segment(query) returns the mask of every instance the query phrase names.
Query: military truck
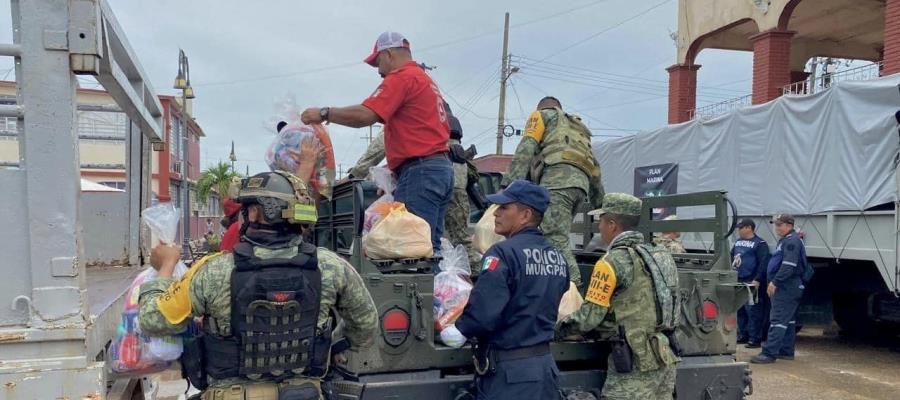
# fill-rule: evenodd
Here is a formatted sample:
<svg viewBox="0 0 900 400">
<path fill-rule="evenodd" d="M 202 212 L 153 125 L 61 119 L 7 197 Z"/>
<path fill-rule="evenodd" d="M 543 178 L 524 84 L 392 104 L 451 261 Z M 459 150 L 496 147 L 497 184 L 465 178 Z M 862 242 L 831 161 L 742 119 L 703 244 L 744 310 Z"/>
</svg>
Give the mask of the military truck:
<svg viewBox="0 0 900 400">
<path fill-rule="evenodd" d="M 314 235 L 317 244 L 335 251 L 348 259 L 361 275 L 374 299 L 379 313 L 380 331 L 374 346 L 350 357 L 348 368 L 359 376 L 338 378 L 333 382 L 334 398 L 345 400 L 415 399 L 450 400 L 474 398 L 472 352 L 469 346 L 457 349 L 444 346 L 436 336 L 434 326 L 433 285 L 437 259 L 371 260 L 362 255 L 361 238 L 364 210 L 376 199 L 376 189 L 372 183 L 358 180 L 344 183 L 335 187 L 333 199 L 320 202 L 319 219 Z M 726 238 L 734 229 L 734 220 L 728 225 L 727 198 L 723 192 L 706 192 L 646 199 L 640 229 L 646 235 L 662 231 L 709 232 L 715 237 L 714 252 L 706 254 L 676 254 L 680 272 L 682 323 L 677 335 L 684 350 L 675 390 L 680 399 L 741 399 L 753 392 L 748 364 L 735 361 L 736 335 L 736 309 L 745 302 L 749 293 L 746 287 L 737 283 L 735 273 L 731 270 Z M 561 371 L 560 383 L 567 392 L 580 391 L 598 396 L 604 383 L 609 345 L 603 341 L 552 342 L 551 348 Z M 602 250 L 583 250 L 594 232 L 594 225 L 582 211 L 573 229 L 573 235 L 582 237 L 576 251 L 583 276 L 588 276 L 594 264 L 603 254 Z M 686 206 L 705 207 L 713 210 L 715 217 L 694 220 L 650 221 L 651 208 L 663 206 L 669 207 Z M 489 194 L 496 186 L 498 176 L 482 175 L 481 185 Z"/>
</svg>

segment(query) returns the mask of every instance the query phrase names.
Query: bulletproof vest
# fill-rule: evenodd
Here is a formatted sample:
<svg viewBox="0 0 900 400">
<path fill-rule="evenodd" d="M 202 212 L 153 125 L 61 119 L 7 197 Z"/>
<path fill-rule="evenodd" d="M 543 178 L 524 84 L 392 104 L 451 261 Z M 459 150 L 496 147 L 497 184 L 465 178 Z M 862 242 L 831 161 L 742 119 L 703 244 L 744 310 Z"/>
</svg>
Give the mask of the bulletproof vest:
<svg viewBox="0 0 900 400">
<path fill-rule="evenodd" d="M 559 108 L 555 108 L 558 116 L 555 128 L 546 132 L 541 142 L 541 157 L 545 167 L 560 164 L 566 164 L 574 166 L 581 170 L 588 176 L 599 176 L 600 170 L 593 157 L 590 144 L 591 136 L 590 132 L 579 118 L 566 114 Z"/>
<path fill-rule="evenodd" d="M 660 311 L 666 304 L 660 304 L 652 275 L 653 267 L 648 267 L 639 252 L 648 252 L 644 249 L 652 246 L 641 245 L 634 247 L 624 246 L 613 249 L 617 251 L 627 250 L 634 265 L 632 280 L 628 287 L 615 293 L 610 303 L 610 315 L 602 325 L 602 330 L 615 332 L 620 326 L 624 327 L 626 339 L 632 350 L 636 369 L 643 372 L 657 369 L 663 366 L 673 364 L 678 360 L 669 346 L 669 342 L 660 325 L 661 318 Z M 674 283 L 677 294 L 677 271 Z M 657 270 L 667 269 L 663 266 Z M 647 312 L 653 309 L 657 312 Z M 654 254 L 648 254 L 651 258 Z M 674 267 L 674 261 L 670 264 Z M 654 294 L 648 297 L 648 293 Z"/>
<path fill-rule="evenodd" d="M 321 296 L 321 276 L 316 257 L 316 246 L 302 242 L 293 258 L 260 258 L 254 254 L 254 248 L 250 243 L 241 242 L 234 249 L 235 267 L 231 275 L 231 336 L 225 337 L 209 334 L 203 337 L 205 371 L 210 376 L 217 379 L 240 377 L 252 380 L 281 380 L 296 376 L 318 377 L 324 375 L 330 348 L 330 333 L 326 329 L 318 333 L 317 325 Z"/>
</svg>

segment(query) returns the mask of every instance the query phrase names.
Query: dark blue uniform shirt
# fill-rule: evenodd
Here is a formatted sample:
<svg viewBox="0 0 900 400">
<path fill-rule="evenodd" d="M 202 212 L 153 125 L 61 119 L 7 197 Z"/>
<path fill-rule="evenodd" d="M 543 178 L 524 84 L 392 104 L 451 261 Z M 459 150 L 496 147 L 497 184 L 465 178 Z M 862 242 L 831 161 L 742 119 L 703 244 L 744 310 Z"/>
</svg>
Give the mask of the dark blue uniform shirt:
<svg viewBox="0 0 900 400">
<path fill-rule="evenodd" d="M 569 286 L 567 263 L 562 254 L 544 238 L 540 230 L 536 228 L 527 228 L 492 246 L 485 254 L 482 260 L 482 270 L 463 313 L 454 325 L 467 338 L 478 338 L 480 342 L 490 344 L 493 348 L 507 350 L 550 342 L 553 338 L 560 300 Z"/>
<path fill-rule="evenodd" d="M 740 282 L 749 282 L 755 280 L 761 282 L 765 282 L 765 274 L 769 256 L 769 251 L 768 244 L 758 236 L 754 235 L 754 237 L 748 240 L 742 239 L 737 240 L 734 245 L 731 252 L 732 260 L 740 255 L 741 263 L 738 272 L 738 277 Z"/>
<path fill-rule="evenodd" d="M 802 284 L 802 279 L 804 268 L 806 268 L 806 255 L 804 245 L 802 241 L 794 230 L 792 230 L 778 242 L 776 249 L 772 256 L 767 268 L 769 281 L 773 283 L 778 288 L 799 288 Z"/>
</svg>

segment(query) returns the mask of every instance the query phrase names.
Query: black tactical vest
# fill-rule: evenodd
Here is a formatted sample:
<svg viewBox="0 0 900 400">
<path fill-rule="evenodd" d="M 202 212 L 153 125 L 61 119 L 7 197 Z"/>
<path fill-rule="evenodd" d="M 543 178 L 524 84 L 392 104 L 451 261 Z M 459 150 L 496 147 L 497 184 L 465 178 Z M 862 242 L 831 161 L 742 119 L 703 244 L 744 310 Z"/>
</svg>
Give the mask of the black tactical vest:
<svg viewBox="0 0 900 400">
<path fill-rule="evenodd" d="M 323 376 L 330 349 L 330 331 L 316 332 L 321 296 L 321 273 L 317 266 L 316 247 L 307 243 L 301 243 L 297 255 L 289 259 L 264 259 L 254 256 L 252 244 L 241 242 L 234 249 L 235 268 L 231 276 L 231 337 L 221 337 L 208 334 L 203 337 L 205 370 L 209 376 L 218 379 L 237 377 L 280 381 L 294 376 Z"/>
</svg>

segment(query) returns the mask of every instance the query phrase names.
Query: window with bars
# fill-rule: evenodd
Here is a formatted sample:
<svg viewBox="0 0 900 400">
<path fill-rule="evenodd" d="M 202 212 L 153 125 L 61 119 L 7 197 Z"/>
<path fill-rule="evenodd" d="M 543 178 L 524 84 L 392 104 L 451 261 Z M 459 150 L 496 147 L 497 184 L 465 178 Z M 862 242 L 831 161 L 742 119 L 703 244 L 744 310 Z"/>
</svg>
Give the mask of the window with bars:
<svg viewBox="0 0 900 400">
<path fill-rule="evenodd" d="M 124 139 L 126 134 L 128 122 L 127 116 L 121 112 L 80 111 L 77 112 L 77 130 L 79 137 L 86 139 Z"/>
</svg>

